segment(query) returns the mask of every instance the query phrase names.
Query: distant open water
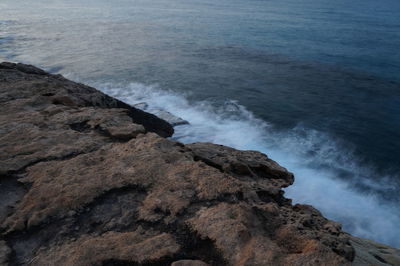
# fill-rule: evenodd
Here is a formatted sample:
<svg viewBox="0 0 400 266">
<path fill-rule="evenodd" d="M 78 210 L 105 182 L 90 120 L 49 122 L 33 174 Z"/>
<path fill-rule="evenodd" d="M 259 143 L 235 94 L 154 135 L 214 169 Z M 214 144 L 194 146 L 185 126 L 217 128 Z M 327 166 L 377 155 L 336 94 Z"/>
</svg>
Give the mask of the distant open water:
<svg viewBox="0 0 400 266">
<path fill-rule="evenodd" d="M 295 174 L 296 183 L 285 191 L 295 202 L 313 204 L 329 218 L 342 222 L 345 230 L 351 233 L 400 247 L 400 193 L 400 36 L 400 2 L 396 0 L 375 1 L 371 0 L 339 1 L 318 0 L 245 1 L 233 0 L 153 0 L 78 1 L 44 0 L 33 1 L 2 0 L 0 4 L 0 59 L 30 63 L 94 86 L 113 96 L 132 104 L 145 101 L 153 108 L 163 108 L 189 121 L 190 125 L 176 127 L 176 132 L 173 138 L 183 142 L 208 141 L 245 149 L 260 150 Z"/>
</svg>

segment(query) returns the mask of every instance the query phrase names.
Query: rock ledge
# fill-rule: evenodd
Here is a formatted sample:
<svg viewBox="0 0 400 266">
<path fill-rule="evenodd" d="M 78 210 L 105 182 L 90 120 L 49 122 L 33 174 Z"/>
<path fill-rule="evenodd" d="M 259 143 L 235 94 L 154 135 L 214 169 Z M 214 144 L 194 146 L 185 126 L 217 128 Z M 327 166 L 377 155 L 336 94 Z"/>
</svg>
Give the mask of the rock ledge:
<svg viewBox="0 0 400 266">
<path fill-rule="evenodd" d="M 0 254 L 0 265 L 163 265 L 186 266 L 223 265 L 349 265 L 354 262 L 375 265 L 397 265 L 398 251 L 390 248 L 390 256 L 380 247 L 342 232 L 340 225 L 323 217 L 319 211 L 308 205 L 292 205 L 290 200 L 284 197 L 282 189 L 292 184 L 294 180 L 292 174 L 265 155 L 254 151 L 239 151 L 228 147 L 207 143 L 182 144 L 164 138 L 173 135 L 173 127 L 163 120 L 112 98 L 92 88 L 68 80 L 58 75 L 51 75 L 35 67 L 21 64 L 1 63 L 0 68 Z"/>
</svg>

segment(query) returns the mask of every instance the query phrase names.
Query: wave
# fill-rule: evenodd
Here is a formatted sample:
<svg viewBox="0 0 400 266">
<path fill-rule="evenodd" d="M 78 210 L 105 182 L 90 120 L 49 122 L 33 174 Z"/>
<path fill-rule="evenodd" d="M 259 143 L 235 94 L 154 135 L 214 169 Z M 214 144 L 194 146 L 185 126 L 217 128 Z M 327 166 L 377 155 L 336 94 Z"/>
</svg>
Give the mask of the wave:
<svg viewBox="0 0 400 266">
<path fill-rule="evenodd" d="M 145 102 L 149 105 L 149 111 L 163 109 L 190 122 L 190 124 L 175 127 L 174 139 L 184 143 L 199 142 L 210 142 L 230 146 L 238 149 L 251 150 L 257 150 L 266 154 L 293 173 L 295 177 L 295 184 L 286 189 L 286 195 L 296 203 L 310 204 L 319 209 L 326 217 L 341 222 L 344 230 L 354 235 L 371 239 L 391 245 L 395 247 L 400 247 L 400 230 L 398 226 L 400 222 L 399 207 L 389 201 L 385 201 L 377 196 L 379 191 L 387 193 L 396 192 L 396 185 L 390 182 L 390 178 L 379 178 L 379 183 L 375 177 L 379 175 L 368 167 L 361 166 L 351 149 L 328 135 L 299 125 L 292 129 L 284 131 L 275 129 L 274 126 L 258 118 L 244 107 L 233 101 L 216 102 L 210 101 L 188 101 L 190 94 L 183 94 L 137 83 L 123 84 L 118 85 L 110 83 L 91 84 L 110 95 L 130 104 Z"/>
</svg>

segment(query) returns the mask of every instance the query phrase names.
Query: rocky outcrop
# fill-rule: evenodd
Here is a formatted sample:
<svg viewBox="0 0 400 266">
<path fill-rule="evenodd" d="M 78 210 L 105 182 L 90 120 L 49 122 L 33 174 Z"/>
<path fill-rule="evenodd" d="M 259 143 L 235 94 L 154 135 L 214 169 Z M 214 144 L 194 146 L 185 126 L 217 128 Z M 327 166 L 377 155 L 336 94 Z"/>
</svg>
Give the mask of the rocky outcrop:
<svg viewBox="0 0 400 266">
<path fill-rule="evenodd" d="M 42 70 L 29 65 L 8 63 L 0 63 L 1 77 L 0 75 L 1 89 L 1 97 L 0 101 L 1 105 L 6 104 L 10 107 L 10 105 L 16 105 L 13 107 L 32 111 L 39 110 L 43 111 L 43 106 L 58 107 L 69 107 L 69 109 L 75 109 L 78 107 L 96 107 L 96 110 L 114 108 L 125 112 L 131 119 L 134 123 L 143 125 L 148 132 L 154 132 L 163 137 L 170 137 L 173 133 L 173 129 L 170 124 L 156 116 L 135 108 L 109 96 L 104 94 L 93 88 L 72 82 L 59 75 L 49 75 Z M 2 111 L 2 115 L 10 114 L 12 110 L 3 107 L 6 113 Z"/>
<path fill-rule="evenodd" d="M 284 197 L 282 189 L 293 183 L 293 175 L 263 154 L 253 151 L 239 151 L 228 147 L 207 143 L 185 145 L 165 138 L 173 133 L 172 127 L 165 121 L 113 99 L 92 88 L 47 73 L 34 67 L 19 64 L 3 63 L 0 67 L 0 161 L 0 265 L 172 265 L 176 266 L 231 265 L 350 265 L 367 247 L 353 244 L 355 239 L 343 232 L 339 224 L 326 219 L 313 207 L 306 205 L 292 205 L 290 200 Z M 354 247 L 361 252 L 355 254 Z"/>
</svg>

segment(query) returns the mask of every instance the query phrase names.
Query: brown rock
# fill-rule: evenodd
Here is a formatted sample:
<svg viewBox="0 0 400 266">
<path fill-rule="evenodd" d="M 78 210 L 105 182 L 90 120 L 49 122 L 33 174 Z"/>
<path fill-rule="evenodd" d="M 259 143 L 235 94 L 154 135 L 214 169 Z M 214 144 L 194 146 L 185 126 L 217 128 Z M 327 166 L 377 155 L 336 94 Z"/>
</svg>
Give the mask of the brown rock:
<svg viewBox="0 0 400 266">
<path fill-rule="evenodd" d="M 180 260 L 175 262 L 174 262 L 170 265 L 173 266 L 208 266 L 210 265 L 199 260 Z"/>
<path fill-rule="evenodd" d="M 267 157 L 266 155 L 256 151 L 241 151 L 221 145 L 217 145 L 209 143 L 196 143 L 187 145 L 193 152 L 195 158 L 204 162 L 212 166 L 235 175 L 257 177 L 270 179 L 269 181 L 280 187 L 287 187 L 293 183 L 294 179 L 292 174 L 275 162 Z"/>
<path fill-rule="evenodd" d="M 69 211 L 81 208 L 112 188 L 121 188 L 129 186 L 134 186 L 149 190 L 148 194 L 139 210 L 139 217 L 144 220 L 155 221 L 169 214 L 167 218 L 173 219 L 180 212 L 190 204 L 190 200 L 197 198 L 203 200 L 214 199 L 220 194 L 236 193 L 240 188 L 233 178 L 224 175 L 214 168 L 204 167 L 199 163 L 194 162 L 187 154 L 180 152 L 182 148 L 175 143 L 151 133 L 125 143 L 117 143 L 104 146 L 97 151 L 81 155 L 68 160 L 43 162 L 28 168 L 27 175 L 19 181 L 31 184 L 31 188 L 22 200 L 14 214 L 7 218 L 3 226 L 10 230 L 18 230 L 40 224 L 51 216 L 64 217 Z M 215 180 L 215 176 L 220 176 Z"/>
<path fill-rule="evenodd" d="M 129 124 L 117 126 L 108 126 L 104 127 L 104 129 L 109 135 L 118 139 L 124 140 L 128 140 L 134 138 L 139 134 L 145 133 L 145 128 L 141 125 L 140 125 L 129 123 Z"/>
<path fill-rule="evenodd" d="M 49 250 L 43 252 L 32 260 L 30 264 L 35 265 L 72 265 L 76 266 L 97 265 L 103 265 L 104 263 L 121 262 L 126 261 L 140 263 L 162 260 L 163 258 L 171 257 L 178 252 L 180 248 L 171 235 L 164 233 L 159 233 L 147 231 L 140 228 L 133 232 L 120 233 L 114 232 L 109 232 L 99 236 L 89 236 L 85 235 L 73 242 L 64 244 L 60 246 L 51 247 Z"/>
<path fill-rule="evenodd" d="M 349 265 L 354 258 L 354 250 L 349 241 L 350 236 L 342 232 L 339 224 L 326 219 L 313 207 L 306 205 L 292 205 L 290 200 L 284 197 L 282 189 L 293 183 L 293 175 L 263 154 L 253 151 L 240 151 L 227 147 L 206 143 L 186 145 L 163 138 L 172 134 L 171 128 L 159 119 L 130 107 L 89 87 L 69 81 L 61 77 L 50 75 L 30 66 L 2 63 L 0 67 L 0 233 L 0 260 L 1 264 L 22 265 L 112 265 L 118 264 L 197 265 Z"/>
<path fill-rule="evenodd" d="M 2 163 L 0 167 L 0 174 L 4 174 L 17 172 L 33 163 L 50 160 L 59 159 L 95 150 L 110 142 L 109 135 L 117 138 L 121 138 L 125 140 L 135 137 L 140 133 L 144 133 L 144 129 L 142 125 L 137 125 L 132 123 L 130 118 L 123 109 L 96 109 L 92 107 L 87 107 L 68 109 L 65 107 L 50 106 L 40 111 L 23 111 L 23 106 L 26 101 L 18 100 L 18 103 L 9 103 L 2 107 L 8 109 L 10 113 L 0 114 L 0 127 L 4 132 L 0 138 L 2 145 L 2 152 L 0 156 Z"/>
<path fill-rule="evenodd" d="M 163 120 L 153 115 L 128 105 L 116 99 L 112 98 L 93 88 L 67 80 L 59 75 L 50 75 L 41 70 L 29 65 L 17 64 L 4 62 L 0 64 L 0 102 L 1 104 L 20 99 L 27 101 L 22 105 L 29 110 L 39 110 L 53 105 L 57 105 L 73 107 L 99 107 L 96 109 L 113 108 L 119 108 L 125 110 L 134 123 L 143 125 L 146 131 L 154 132 L 162 136 L 167 137 L 173 135 L 173 130 L 172 126 Z M 1 106 L 1 110 L 2 114 L 12 114 L 11 110 L 7 110 L 5 107 Z"/>
<path fill-rule="evenodd" d="M 270 213 L 268 208 L 254 206 L 250 206 L 244 203 L 236 204 L 231 204 L 221 203 L 215 207 L 201 210 L 197 214 L 197 216 L 189 220 L 190 226 L 204 238 L 208 238 L 215 241 L 216 246 L 222 253 L 231 265 L 334 265 L 341 265 L 348 264 L 347 260 L 337 254 L 330 252 L 335 240 L 316 230 L 319 226 L 317 225 L 307 233 L 300 232 L 295 226 L 290 225 L 284 225 L 284 221 L 280 216 L 276 217 L 274 212 Z M 323 237 L 326 245 L 322 244 L 322 241 L 317 241 L 308 233 L 314 233 L 319 236 Z"/>
</svg>

